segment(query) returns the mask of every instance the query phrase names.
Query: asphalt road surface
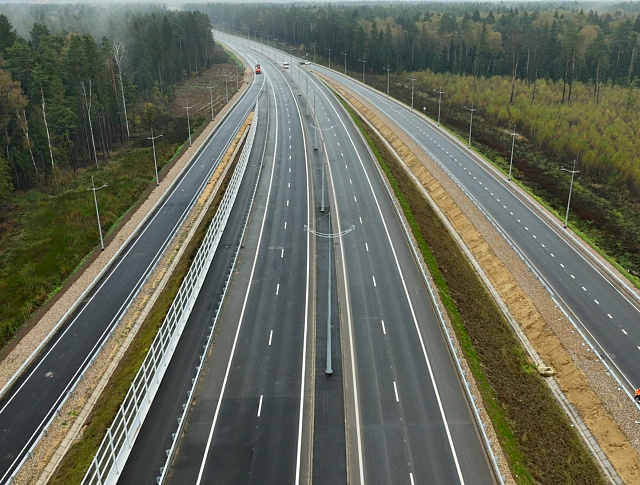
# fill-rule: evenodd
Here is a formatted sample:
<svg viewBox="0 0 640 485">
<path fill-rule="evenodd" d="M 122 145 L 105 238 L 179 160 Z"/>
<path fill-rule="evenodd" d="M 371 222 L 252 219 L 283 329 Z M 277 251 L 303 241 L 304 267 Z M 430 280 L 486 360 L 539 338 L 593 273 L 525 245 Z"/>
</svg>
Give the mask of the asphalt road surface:
<svg viewBox="0 0 640 485">
<path fill-rule="evenodd" d="M 640 385 L 640 311 L 637 301 L 595 262 L 566 238 L 566 231 L 560 222 L 542 215 L 540 211 L 532 209 L 532 202 L 525 203 L 520 191 L 503 176 L 490 169 L 462 144 L 446 134 L 420 114 L 355 81 L 323 68 L 317 68 L 371 101 L 391 119 L 413 137 L 449 174 L 498 228 L 547 287 L 556 300 L 599 353 L 609 363 L 629 392 Z"/>
<path fill-rule="evenodd" d="M 118 321 L 186 216 L 234 135 L 258 95 L 260 85 L 250 87 L 235 109 L 217 130 L 206 146 L 189 166 L 171 192 L 155 210 L 144 226 L 96 284 L 93 289 L 28 368 L 0 400 L 0 483 L 10 478 L 25 455 L 68 391 L 94 356 L 96 351 Z"/>
<path fill-rule="evenodd" d="M 286 74 L 267 62 L 261 62 L 269 113 L 260 116 L 268 120 L 267 146 L 258 192 L 237 270 L 226 298 L 211 352 L 208 356 L 167 481 L 174 484 L 193 483 L 298 483 L 303 464 L 304 430 L 309 428 L 310 414 L 304 412 L 304 394 L 309 392 L 308 371 L 311 309 L 313 300 L 312 285 L 311 235 L 303 229 L 309 225 L 311 192 L 306 142 L 302 132 L 299 112 Z"/>
</svg>

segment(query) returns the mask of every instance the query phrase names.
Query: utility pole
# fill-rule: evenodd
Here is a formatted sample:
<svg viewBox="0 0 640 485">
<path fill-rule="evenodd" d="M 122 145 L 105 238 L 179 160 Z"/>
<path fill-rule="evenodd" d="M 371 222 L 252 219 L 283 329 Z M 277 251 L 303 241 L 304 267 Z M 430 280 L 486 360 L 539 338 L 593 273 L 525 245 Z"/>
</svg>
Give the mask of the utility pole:
<svg viewBox="0 0 640 485">
<path fill-rule="evenodd" d="M 362 78 L 362 83 L 365 84 L 365 63 L 368 62 L 364 59 L 359 59 L 359 61 L 363 63 Z"/>
<path fill-rule="evenodd" d="M 387 89 L 386 94 L 388 98 L 389 95 L 389 86 L 390 72 L 391 70 L 389 66 L 385 67 L 382 68 L 386 71 L 387 71 Z"/>
<path fill-rule="evenodd" d="M 193 108 L 195 105 L 188 106 L 188 99 L 185 101 L 187 102 L 187 106 L 183 107 L 184 108 L 187 110 L 188 130 L 189 134 L 189 146 L 191 147 L 192 145 L 192 141 L 190 128 L 190 124 L 189 109 Z"/>
<path fill-rule="evenodd" d="M 574 176 L 581 172 L 575 170 L 577 159 L 573 159 L 573 169 L 571 170 L 565 169 L 564 166 L 561 170 L 566 172 L 571 173 L 571 180 L 568 200 L 566 213 L 564 225 L 564 228 L 567 228 L 570 203 L 571 199 L 572 189 L 574 178 Z"/>
<path fill-rule="evenodd" d="M 464 106 L 464 108 L 470 111 L 470 122 L 469 137 L 468 146 L 470 149 L 471 143 L 472 123 L 473 117 L 473 112 L 477 110 L 478 109 L 473 108 L 473 102 L 471 108 Z"/>
<path fill-rule="evenodd" d="M 155 139 L 159 138 L 163 136 L 163 134 L 158 135 L 154 137 L 153 134 L 153 130 L 151 127 L 151 137 L 148 137 L 148 139 L 152 140 L 153 153 L 154 159 L 154 163 L 156 180 L 156 184 L 158 187 L 159 183 L 159 180 L 157 164 L 155 145 Z"/>
<path fill-rule="evenodd" d="M 348 54 L 344 51 L 342 51 L 341 54 L 344 55 L 344 73 L 345 77 L 347 73 L 347 63 L 346 58 Z"/>
<path fill-rule="evenodd" d="M 416 79 L 417 78 L 408 78 L 411 82 L 411 108 L 413 111 L 414 103 L 414 87 Z"/>
<path fill-rule="evenodd" d="M 434 90 L 434 92 L 439 94 L 438 112 L 438 116 L 437 121 L 438 126 L 440 126 L 440 117 L 441 99 L 443 93 L 444 93 L 441 89 L 439 90 Z"/>
<path fill-rule="evenodd" d="M 512 168 L 514 152 L 515 137 L 517 136 L 516 130 L 516 126 L 514 123 L 514 130 L 512 133 L 508 133 L 512 136 L 512 142 L 511 153 L 509 171 L 508 180 L 511 181 Z"/>
<path fill-rule="evenodd" d="M 97 200 L 96 191 L 109 186 L 105 184 L 100 187 L 96 188 L 94 182 L 94 176 L 91 177 L 92 183 L 92 187 L 86 189 L 93 191 L 95 207 L 96 208 L 97 220 L 99 230 L 101 245 L 101 250 L 104 250 L 104 245 L 99 214 L 99 212 Z"/>
</svg>

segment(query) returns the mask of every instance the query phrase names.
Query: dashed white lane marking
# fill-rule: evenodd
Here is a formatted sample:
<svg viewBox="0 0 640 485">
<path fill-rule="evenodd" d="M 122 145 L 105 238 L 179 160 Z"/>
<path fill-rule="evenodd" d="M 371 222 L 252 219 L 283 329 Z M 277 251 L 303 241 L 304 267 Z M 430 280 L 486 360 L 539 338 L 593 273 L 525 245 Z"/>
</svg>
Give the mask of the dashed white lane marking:
<svg viewBox="0 0 640 485">
<path fill-rule="evenodd" d="M 342 153 L 341 151 L 341 156 L 344 157 L 343 151 Z"/>
<path fill-rule="evenodd" d="M 369 252 L 368 243 L 365 242 L 366 251 Z"/>
<path fill-rule="evenodd" d="M 271 346 L 273 333 L 273 330 L 270 331 L 269 341 L 268 345 Z"/>
<path fill-rule="evenodd" d="M 281 285 L 277 284 L 276 293 L 277 296 L 279 293 L 279 286 Z"/>
<path fill-rule="evenodd" d="M 611 320 L 613 318 L 611 314 L 608 313 L 607 315 Z"/>
<path fill-rule="evenodd" d="M 563 269 L 565 266 L 561 263 L 560 264 L 560 265 Z"/>
<path fill-rule="evenodd" d="M 517 219 L 517 222 L 520 223 L 521 223 L 520 219 Z"/>
<path fill-rule="evenodd" d="M 554 254 L 552 253 L 550 253 L 550 256 L 554 258 L 555 258 Z"/>
<path fill-rule="evenodd" d="M 282 247 L 281 252 L 281 257 L 282 259 L 284 254 L 284 250 Z"/>
<path fill-rule="evenodd" d="M 626 331 L 623 329 L 620 330 L 626 335 L 628 335 Z"/>
<path fill-rule="evenodd" d="M 378 286 L 376 284 L 376 280 L 374 275 L 372 275 L 373 283 L 374 287 Z"/>
<path fill-rule="evenodd" d="M 262 405 L 263 399 L 263 395 L 260 396 L 259 404 L 258 408 L 257 417 L 260 417 Z"/>
<path fill-rule="evenodd" d="M 290 183 L 288 183 L 288 188 L 290 188 Z"/>
<path fill-rule="evenodd" d="M 528 227 L 525 226 L 525 230 L 529 231 L 527 230 L 529 230 Z"/>
<path fill-rule="evenodd" d="M 545 244 L 541 243 L 541 246 L 544 248 L 546 248 Z"/>
<path fill-rule="evenodd" d="M 291 173 L 291 167 L 289 167 L 289 173 Z M 290 158 L 291 160 L 291 155 Z"/>
<path fill-rule="evenodd" d="M 597 301 L 599 300 L 594 299 L 594 302 L 598 305 L 599 305 L 601 304 Z"/>
<path fill-rule="evenodd" d="M 571 274 L 572 275 L 570 275 L 572 279 L 575 279 L 575 276 Z"/>
<path fill-rule="evenodd" d="M 397 402 L 399 402 L 399 397 L 397 388 L 396 381 L 393 381 L 394 392 L 395 396 Z"/>
<path fill-rule="evenodd" d="M 287 204 L 286 202 L 287 208 L 289 205 L 289 200 L 287 200 Z"/>
<path fill-rule="evenodd" d="M 585 287 L 583 285 L 582 288 L 584 291 L 587 291 Z"/>
<path fill-rule="evenodd" d="M 535 235 L 532 236 L 534 237 L 532 238 L 537 239 L 537 236 Z"/>
<path fill-rule="evenodd" d="M 350 170 L 347 168 L 347 164 L 345 162 L 344 167 L 344 169 L 346 170 Z"/>
<path fill-rule="evenodd" d="M 357 199 L 355 195 L 354 196 L 354 201 L 357 202 Z"/>
<path fill-rule="evenodd" d="M 350 184 L 352 184 L 352 179 L 349 179 Z"/>
<path fill-rule="evenodd" d="M 285 231 L 287 227 L 287 222 L 285 221 L 284 226 Z"/>
<path fill-rule="evenodd" d="M 363 224 L 362 219 L 363 218 L 359 217 L 359 220 L 361 224 Z"/>
<path fill-rule="evenodd" d="M 386 329 L 385 325 L 384 320 L 381 320 L 382 328 L 384 336 L 385 334 L 386 336 Z"/>
</svg>

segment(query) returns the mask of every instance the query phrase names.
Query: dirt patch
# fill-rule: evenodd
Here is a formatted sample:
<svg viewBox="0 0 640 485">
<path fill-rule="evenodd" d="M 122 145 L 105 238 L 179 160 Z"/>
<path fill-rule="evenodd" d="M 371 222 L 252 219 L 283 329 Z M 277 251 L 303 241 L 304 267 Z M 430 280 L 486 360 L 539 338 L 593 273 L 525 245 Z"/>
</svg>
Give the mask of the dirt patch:
<svg viewBox="0 0 640 485">
<path fill-rule="evenodd" d="M 637 452 L 637 427 L 632 426 L 639 416 L 630 402 L 622 396 L 602 365 L 576 334 L 538 282 L 493 228 L 450 180 L 413 142 L 371 105 L 360 98 L 356 99 L 339 86 L 331 85 L 360 111 L 389 142 L 424 188 L 436 202 L 474 256 L 545 363 L 552 366 L 557 372 L 556 379 L 570 402 L 578 411 L 622 479 L 627 483 L 637 483 L 640 479 L 640 463 Z M 558 453 L 558 448 L 553 445 L 544 453 Z M 567 483 L 561 477 L 557 483 Z M 520 416 L 525 421 L 532 417 Z"/>
</svg>

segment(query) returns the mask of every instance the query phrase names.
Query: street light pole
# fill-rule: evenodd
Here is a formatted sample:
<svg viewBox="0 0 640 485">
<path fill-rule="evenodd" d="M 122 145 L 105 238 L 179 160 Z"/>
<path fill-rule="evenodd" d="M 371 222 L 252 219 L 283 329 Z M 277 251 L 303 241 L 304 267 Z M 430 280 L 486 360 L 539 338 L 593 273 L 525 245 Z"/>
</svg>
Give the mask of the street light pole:
<svg viewBox="0 0 640 485">
<path fill-rule="evenodd" d="M 387 71 L 387 89 L 386 94 L 388 98 L 389 95 L 389 82 L 390 72 L 391 70 L 389 66 L 385 67 L 382 68 L 386 71 Z"/>
<path fill-rule="evenodd" d="M 472 123 L 473 117 L 473 112 L 477 110 L 478 109 L 473 108 L 473 102 L 471 108 L 469 108 L 465 106 L 464 108 L 470 111 L 470 122 L 469 137 L 468 146 L 470 149 L 471 143 Z"/>
<path fill-rule="evenodd" d="M 92 187 L 87 189 L 93 191 L 95 207 L 96 209 L 97 221 L 99 230 L 101 245 L 101 250 L 104 250 L 104 245 L 100 219 L 96 193 L 96 191 L 109 186 L 105 184 L 100 187 L 96 188 L 94 182 L 94 176 L 91 177 L 92 183 Z"/>
<path fill-rule="evenodd" d="M 214 118 L 214 108 L 212 92 L 212 88 L 211 79 L 209 85 L 210 95 L 211 113 L 211 120 L 215 119 Z"/>
<path fill-rule="evenodd" d="M 572 189 L 574 178 L 574 176 L 580 172 L 575 170 L 577 159 L 573 159 L 573 168 L 574 169 L 570 170 L 563 168 L 560 169 L 563 171 L 567 171 L 565 172 L 571 173 L 571 179 L 569 195 L 568 200 L 566 213 L 564 225 L 564 228 L 567 228 L 570 203 L 571 199 Z"/>
<path fill-rule="evenodd" d="M 316 62 L 316 44 L 315 42 L 310 45 L 313 47 L 314 51 L 314 65 Z"/>
<path fill-rule="evenodd" d="M 157 164 L 155 145 L 155 139 L 159 138 L 163 136 L 163 134 L 158 135 L 154 137 L 153 134 L 153 130 L 151 127 L 151 137 L 148 137 L 152 142 L 154 161 L 155 172 L 156 178 L 156 183 L 157 187 L 159 184 L 159 180 Z"/>
<path fill-rule="evenodd" d="M 331 50 L 333 49 L 329 48 L 326 48 L 325 46 L 325 51 L 329 50 L 329 69 L 331 69 Z"/>
<path fill-rule="evenodd" d="M 439 94 L 438 112 L 438 116 L 437 121 L 438 126 L 440 126 L 440 121 L 441 103 L 441 99 L 443 93 L 444 93 L 440 88 L 438 91 L 434 90 L 434 92 Z"/>
<path fill-rule="evenodd" d="M 347 73 L 347 63 L 346 59 L 347 55 L 348 55 L 346 51 L 341 51 L 342 55 L 344 55 L 344 73 L 345 77 Z"/>
<path fill-rule="evenodd" d="M 514 152 L 515 137 L 517 136 L 516 130 L 516 126 L 514 123 L 514 130 L 512 133 L 508 133 L 512 136 L 512 142 L 511 153 L 509 171 L 508 180 L 511 181 L 512 169 L 513 160 Z"/>
<path fill-rule="evenodd" d="M 359 59 L 363 64 L 362 79 L 362 83 L 365 84 L 365 63 L 368 62 L 364 59 Z"/>
<path fill-rule="evenodd" d="M 407 78 L 412 82 L 411 95 L 411 108 L 413 111 L 414 103 L 414 87 L 416 78 Z"/>
<path fill-rule="evenodd" d="M 189 136 L 189 145 L 191 148 L 192 144 L 192 141 L 190 128 L 190 124 L 189 109 L 193 108 L 196 105 L 192 105 L 190 106 L 186 106 L 184 107 L 187 111 L 188 128 Z M 186 101 L 188 105 L 188 98 Z"/>
</svg>

